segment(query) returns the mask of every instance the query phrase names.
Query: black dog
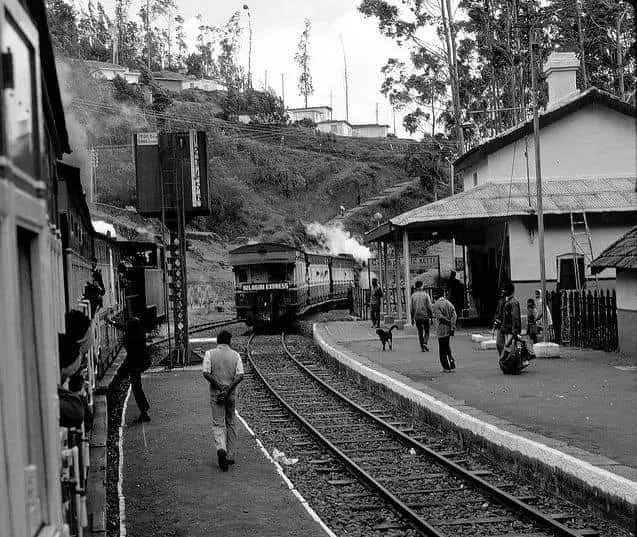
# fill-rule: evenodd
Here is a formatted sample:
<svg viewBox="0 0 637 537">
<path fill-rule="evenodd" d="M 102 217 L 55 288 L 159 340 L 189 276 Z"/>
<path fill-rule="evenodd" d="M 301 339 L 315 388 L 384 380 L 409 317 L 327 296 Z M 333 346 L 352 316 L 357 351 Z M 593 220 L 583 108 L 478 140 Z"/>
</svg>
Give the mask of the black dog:
<svg viewBox="0 0 637 537">
<path fill-rule="evenodd" d="M 393 325 L 387 330 L 379 328 L 376 331 L 376 333 L 379 337 L 382 344 L 382 350 L 385 351 L 387 343 L 389 345 L 389 349 L 392 350 L 393 341 L 392 332 L 393 328 L 398 328 L 397 325 Z"/>
</svg>

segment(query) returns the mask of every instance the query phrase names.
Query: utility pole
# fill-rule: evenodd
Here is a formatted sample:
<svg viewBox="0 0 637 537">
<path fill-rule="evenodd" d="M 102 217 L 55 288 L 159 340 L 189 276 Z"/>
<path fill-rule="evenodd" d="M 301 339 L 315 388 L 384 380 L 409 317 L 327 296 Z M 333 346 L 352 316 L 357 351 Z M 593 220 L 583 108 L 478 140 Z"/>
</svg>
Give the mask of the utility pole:
<svg viewBox="0 0 637 537">
<path fill-rule="evenodd" d="M 285 106 L 285 80 L 284 73 L 281 73 L 281 93 L 283 105 Z"/>
<path fill-rule="evenodd" d="M 395 107 L 392 106 L 393 125 L 393 131 L 395 136 L 397 135 L 396 130 L 396 114 Z"/>
<path fill-rule="evenodd" d="M 548 319 L 547 310 L 548 307 L 546 297 L 546 274 L 545 259 L 544 236 L 544 226 L 542 196 L 542 187 L 541 164 L 540 144 L 539 121 L 537 95 L 537 79 L 534 49 L 538 44 L 536 40 L 536 29 L 531 25 L 530 32 L 529 47 L 530 53 L 533 113 L 533 130 L 534 138 L 537 198 L 538 245 L 539 251 L 540 275 L 541 282 L 543 311 L 542 314 L 544 319 Z M 548 330 L 542 331 L 542 341 L 546 343 Z"/>
<path fill-rule="evenodd" d="M 343 56 L 344 66 L 345 88 L 345 99 L 346 117 L 346 121 L 349 122 L 349 106 L 348 83 L 348 74 L 347 63 L 344 45 L 343 38 L 340 34 L 340 38 Z"/>
<path fill-rule="evenodd" d="M 248 18 L 249 34 L 249 45 L 248 68 L 248 89 L 252 89 L 251 69 L 251 65 L 252 43 L 252 35 L 251 16 L 248 4 L 243 4 L 243 8 L 247 13 Z"/>
<path fill-rule="evenodd" d="M 375 120 L 377 126 L 379 124 L 378 111 L 378 102 L 376 102 L 375 105 Z"/>
<path fill-rule="evenodd" d="M 581 11 L 580 0 L 575 0 L 574 2 L 576 13 L 578 33 L 579 48 L 581 67 L 582 71 L 583 85 L 583 90 L 587 90 L 589 86 L 586 66 L 584 46 L 584 31 L 581 18 Z"/>
<path fill-rule="evenodd" d="M 330 108 L 333 109 L 333 92 L 331 88 L 330 90 L 330 98 L 329 96 L 330 102 Z"/>
<path fill-rule="evenodd" d="M 264 91 L 266 91 L 267 93 L 268 87 L 268 71 L 266 68 L 265 72 L 264 81 Z"/>
</svg>

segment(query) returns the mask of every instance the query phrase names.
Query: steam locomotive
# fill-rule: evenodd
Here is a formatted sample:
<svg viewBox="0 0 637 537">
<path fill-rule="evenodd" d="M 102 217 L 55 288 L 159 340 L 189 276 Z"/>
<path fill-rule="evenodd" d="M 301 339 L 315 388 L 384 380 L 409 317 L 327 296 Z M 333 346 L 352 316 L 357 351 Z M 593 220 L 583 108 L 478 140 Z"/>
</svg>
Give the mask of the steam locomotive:
<svg viewBox="0 0 637 537">
<path fill-rule="evenodd" d="M 351 290 L 358 283 L 354 257 L 344 254 L 336 256 L 309 253 L 288 245 L 273 243 L 258 243 L 239 247 L 229 252 L 229 258 L 235 277 L 235 301 L 238 318 L 243 320 L 250 326 L 255 325 L 276 324 L 288 322 L 314 308 L 323 307 L 329 308 L 348 304 L 351 300 Z"/>
</svg>

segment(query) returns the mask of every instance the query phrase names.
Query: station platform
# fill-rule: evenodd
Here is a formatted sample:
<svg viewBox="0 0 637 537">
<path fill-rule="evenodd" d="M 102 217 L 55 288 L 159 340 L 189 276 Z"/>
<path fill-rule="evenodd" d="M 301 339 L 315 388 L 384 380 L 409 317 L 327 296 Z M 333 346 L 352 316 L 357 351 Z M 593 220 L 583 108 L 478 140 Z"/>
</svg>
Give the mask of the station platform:
<svg viewBox="0 0 637 537">
<path fill-rule="evenodd" d="M 194 537 L 216 535 L 281 537 L 324 537 L 326 533 L 304 508 L 260 449 L 246 428 L 238 421 L 238 447 L 235 464 L 225 473 L 217 467 L 216 454 L 212 439 L 208 387 L 198 368 L 187 370 L 148 373 L 143 376 L 143 386 L 150 403 L 151 422 L 142 424 L 131 423 L 139 413 L 132 394 L 128 401 L 123 432 L 122 490 L 125 509 L 124 524 L 127 536 Z"/>
<path fill-rule="evenodd" d="M 429 352 L 421 352 L 414 327 L 393 331 L 393 350 L 382 351 L 382 346 L 369 321 L 335 321 L 314 324 L 314 339 L 322 350 L 364 381 L 380 387 L 383 394 L 392 394 L 403 403 L 425 410 L 425 415 L 432 415 L 492 445 L 500 446 L 531 462 L 531 468 L 541 465 L 567 473 L 583 488 L 587 486 L 601 489 L 603 494 L 620 498 L 623 505 L 631 505 L 637 516 L 637 357 L 628 357 L 615 353 L 563 347 L 559 359 L 538 358 L 519 376 L 504 375 L 499 369 L 497 350 L 480 350 L 479 345 L 471 341 L 471 333 L 489 334 L 488 330 L 457 330 L 451 345 L 457 368 L 453 373 L 443 373 L 439 360 L 437 339 L 434 331 L 429 341 Z"/>
</svg>

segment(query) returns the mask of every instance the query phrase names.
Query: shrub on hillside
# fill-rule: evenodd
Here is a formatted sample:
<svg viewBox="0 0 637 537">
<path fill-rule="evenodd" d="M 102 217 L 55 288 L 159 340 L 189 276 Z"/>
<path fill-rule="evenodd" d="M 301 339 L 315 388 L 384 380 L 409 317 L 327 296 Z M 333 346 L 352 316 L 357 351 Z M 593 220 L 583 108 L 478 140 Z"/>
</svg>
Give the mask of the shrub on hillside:
<svg viewBox="0 0 637 537">
<path fill-rule="evenodd" d="M 312 128 L 316 128 L 317 124 L 312 119 L 308 118 L 304 118 L 302 119 L 294 122 L 294 125 L 297 125 L 303 127 Z"/>
<path fill-rule="evenodd" d="M 252 90 L 248 90 L 244 92 L 240 92 L 230 89 L 222 103 L 223 113 L 223 119 L 232 120 L 241 115 L 250 115 L 251 122 L 262 124 L 283 124 L 287 122 L 287 115 L 282 100 L 278 97 L 268 92 L 260 92 Z"/>
<path fill-rule="evenodd" d="M 129 84 L 128 82 L 118 75 L 112 81 L 114 98 L 118 101 L 125 101 L 133 103 L 139 106 L 142 106 L 144 102 L 144 98 L 142 90 L 138 85 Z"/>
</svg>

